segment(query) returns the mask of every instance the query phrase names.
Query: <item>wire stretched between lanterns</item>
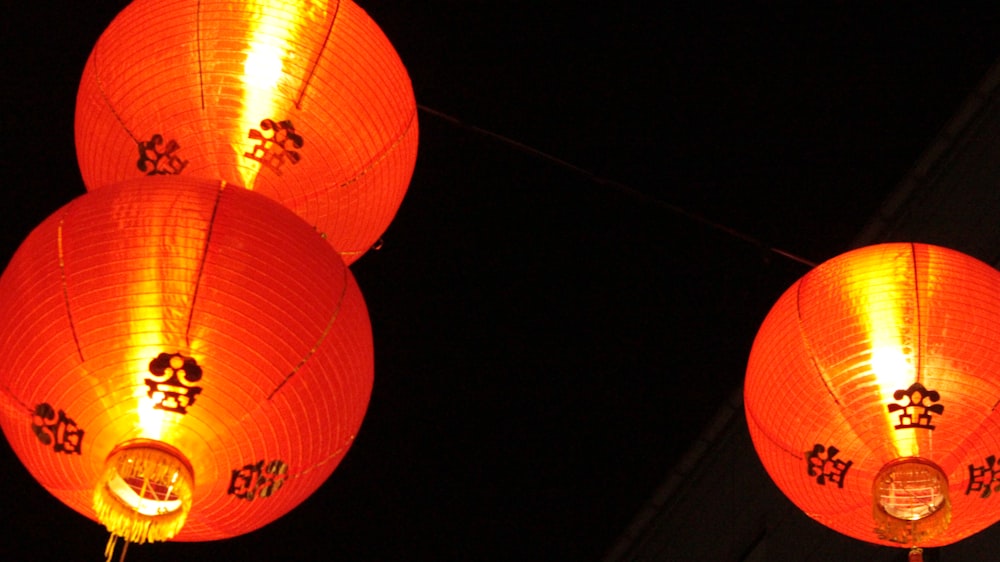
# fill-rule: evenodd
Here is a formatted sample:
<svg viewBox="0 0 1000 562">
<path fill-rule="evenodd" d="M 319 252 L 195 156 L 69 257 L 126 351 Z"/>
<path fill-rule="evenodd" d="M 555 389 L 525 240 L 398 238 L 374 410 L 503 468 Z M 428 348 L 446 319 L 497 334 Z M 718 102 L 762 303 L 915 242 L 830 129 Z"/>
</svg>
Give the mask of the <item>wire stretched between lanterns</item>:
<svg viewBox="0 0 1000 562">
<path fill-rule="evenodd" d="M 751 235 L 683 207 L 660 200 L 622 182 L 596 174 L 592 171 L 539 149 L 496 132 L 467 123 L 454 116 L 433 108 L 418 103 L 417 108 L 426 113 L 465 129 L 498 141 L 578 174 L 599 185 L 613 189 L 632 198 L 682 216 L 777 255 L 811 268 L 816 267 L 819 263 L 771 245 Z"/>
</svg>

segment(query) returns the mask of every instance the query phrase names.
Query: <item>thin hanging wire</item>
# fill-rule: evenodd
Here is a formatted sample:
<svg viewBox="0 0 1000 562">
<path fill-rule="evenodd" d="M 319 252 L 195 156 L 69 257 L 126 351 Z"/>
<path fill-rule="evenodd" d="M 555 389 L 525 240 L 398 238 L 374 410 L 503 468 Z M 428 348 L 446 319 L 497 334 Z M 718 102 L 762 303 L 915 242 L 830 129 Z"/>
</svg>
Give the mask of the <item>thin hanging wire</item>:
<svg viewBox="0 0 1000 562">
<path fill-rule="evenodd" d="M 451 115 L 418 103 L 418 108 L 425 113 L 477 134 L 488 137 L 578 174 L 599 185 L 615 190 L 632 198 L 682 216 L 777 255 L 812 268 L 816 267 L 817 263 L 790 252 L 765 243 L 761 240 L 748 234 L 685 208 L 662 201 L 621 182 L 598 175 L 589 170 L 536 148 L 495 132 L 466 123 Z"/>
</svg>

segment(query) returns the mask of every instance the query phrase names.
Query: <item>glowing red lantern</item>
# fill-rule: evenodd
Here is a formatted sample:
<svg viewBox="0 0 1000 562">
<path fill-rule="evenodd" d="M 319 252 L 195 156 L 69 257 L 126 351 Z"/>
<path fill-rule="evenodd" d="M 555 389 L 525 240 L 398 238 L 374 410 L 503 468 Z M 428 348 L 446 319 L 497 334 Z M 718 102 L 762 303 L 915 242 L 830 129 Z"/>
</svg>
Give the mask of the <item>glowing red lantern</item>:
<svg viewBox="0 0 1000 562">
<path fill-rule="evenodd" d="M 931 245 L 899 243 L 873 246 L 846 253 L 815 268 L 784 293 L 763 322 L 752 349 L 745 381 L 745 408 L 753 442 L 765 468 L 785 495 L 810 517 L 846 535 L 878 544 L 909 547 L 946 545 L 976 533 L 1000 519 L 1000 327 L 1000 272 L 964 254 Z"/>
<path fill-rule="evenodd" d="M 180 174 L 220 180 L 265 194 L 287 206 L 324 234 L 349 265 L 372 246 L 391 222 L 406 191 L 415 163 L 418 134 L 416 107 L 408 75 L 392 45 L 366 13 L 351 1 L 227 0 L 135 0 L 110 24 L 95 46 L 83 72 L 76 108 L 76 145 L 82 177 L 89 191 L 139 176 Z"/>
<path fill-rule="evenodd" d="M 277 203 L 259 194 L 180 176 L 147 178 L 97 190 L 72 201 L 37 227 L 18 250 L 0 280 L 0 339 L 6 354 L 0 380 L 4 398 L 0 422 L 14 451 L 42 485 L 76 511 L 106 524 L 111 532 L 130 541 L 220 539 L 248 532 L 279 518 L 305 499 L 329 476 L 354 440 L 367 406 L 373 380 L 373 357 L 370 325 L 362 295 L 341 258 L 308 224 Z"/>
</svg>

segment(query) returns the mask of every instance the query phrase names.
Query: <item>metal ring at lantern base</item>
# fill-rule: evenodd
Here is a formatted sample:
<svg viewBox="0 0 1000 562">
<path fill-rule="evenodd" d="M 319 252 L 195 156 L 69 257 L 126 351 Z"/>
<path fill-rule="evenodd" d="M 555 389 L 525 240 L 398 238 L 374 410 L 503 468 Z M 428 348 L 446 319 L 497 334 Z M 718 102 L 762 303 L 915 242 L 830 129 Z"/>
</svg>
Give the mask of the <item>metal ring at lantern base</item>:
<svg viewBox="0 0 1000 562">
<path fill-rule="evenodd" d="M 876 531 L 881 539 L 914 546 L 932 539 L 947 528 L 951 521 L 951 505 L 949 500 L 947 477 L 936 464 L 921 458 L 912 457 L 894 460 L 882 467 L 873 484 L 873 514 L 876 524 Z"/>
<path fill-rule="evenodd" d="M 139 439 L 120 444 L 108 456 L 103 474 L 94 492 L 94 508 L 97 518 L 113 536 L 119 536 L 130 542 L 139 543 L 163 541 L 173 538 L 183 526 L 191 507 L 194 484 L 193 469 L 181 452 L 163 442 L 145 439 Z"/>
</svg>

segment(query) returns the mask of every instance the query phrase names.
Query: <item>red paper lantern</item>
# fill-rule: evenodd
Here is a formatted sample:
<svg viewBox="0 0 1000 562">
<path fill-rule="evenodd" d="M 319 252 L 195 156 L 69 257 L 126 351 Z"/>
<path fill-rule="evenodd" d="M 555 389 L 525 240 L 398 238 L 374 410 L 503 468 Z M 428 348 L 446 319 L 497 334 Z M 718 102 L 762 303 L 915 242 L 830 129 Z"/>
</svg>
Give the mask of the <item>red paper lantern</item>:
<svg viewBox="0 0 1000 562">
<path fill-rule="evenodd" d="M 976 533 L 1000 519 L 1000 283 L 1000 273 L 980 261 L 955 251 L 928 245 L 903 243 L 878 245 L 846 253 L 815 268 L 785 292 L 764 320 L 751 351 L 745 384 L 745 408 L 753 442 L 765 468 L 782 491 L 810 517 L 846 535 L 878 544 L 909 547 L 946 545 Z"/>
<path fill-rule="evenodd" d="M 173 176 L 141 179 L 91 192 L 71 202 L 37 227 L 18 250 L 0 280 L 0 340 L 6 353 L 0 379 L 3 430 L 14 451 L 42 486 L 78 512 L 105 523 L 113 533 L 134 542 L 175 538 L 188 541 L 221 539 L 249 532 L 283 515 L 309 496 L 333 471 L 355 438 L 368 403 L 373 380 L 373 355 L 370 325 L 362 295 L 341 258 L 310 226 L 282 206 L 259 194 L 202 180 Z"/>
<path fill-rule="evenodd" d="M 111 24 L 96 43 L 83 72 L 76 108 L 76 145 L 81 172 L 88 191 L 139 176 L 180 174 L 220 180 L 260 192 L 286 205 L 323 233 L 349 265 L 377 241 L 396 213 L 407 188 L 415 163 L 418 133 L 415 101 L 408 75 L 392 45 L 366 13 L 351 1 L 227 0 L 135 0 Z"/>
</svg>

